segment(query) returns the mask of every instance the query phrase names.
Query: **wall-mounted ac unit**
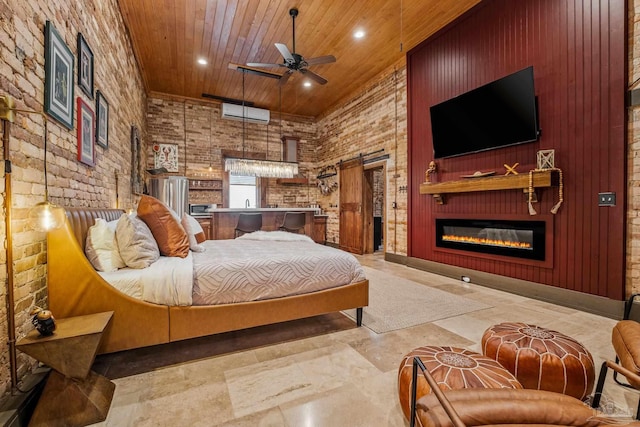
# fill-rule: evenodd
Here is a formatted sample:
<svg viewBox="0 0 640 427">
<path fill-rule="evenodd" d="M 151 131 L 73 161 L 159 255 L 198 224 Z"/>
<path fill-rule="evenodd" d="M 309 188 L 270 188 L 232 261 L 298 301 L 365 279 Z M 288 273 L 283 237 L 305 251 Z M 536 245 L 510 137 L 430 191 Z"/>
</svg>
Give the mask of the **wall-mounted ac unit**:
<svg viewBox="0 0 640 427">
<path fill-rule="evenodd" d="M 268 124 L 270 119 L 270 111 L 268 110 L 244 106 L 245 113 L 244 116 L 244 120 L 249 123 Z M 221 116 L 223 118 L 243 121 L 243 114 L 242 115 L 243 106 L 234 104 L 222 103 Z"/>
</svg>

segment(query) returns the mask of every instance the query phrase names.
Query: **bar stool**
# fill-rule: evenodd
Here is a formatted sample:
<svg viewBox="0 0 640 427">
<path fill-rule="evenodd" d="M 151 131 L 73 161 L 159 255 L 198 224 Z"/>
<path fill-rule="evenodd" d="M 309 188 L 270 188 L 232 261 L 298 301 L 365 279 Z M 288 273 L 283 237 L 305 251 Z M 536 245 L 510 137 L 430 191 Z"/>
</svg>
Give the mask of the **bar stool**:
<svg viewBox="0 0 640 427">
<path fill-rule="evenodd" d="M 262 226 L 262 213 L 254 213 L 248 214 L 244 213 L 240 213 L 239 215 L 237 224 L 235 230 L 235 238 L 243 234 L 252 232 L 260 230 Z"/>
<path fill-rule="evenodd" d="M 304 234 L 305 220 L 305 212 L 286 212 L 284 218 L 283 222 L 279 229 L 284 231 L 298 233 L 299 233 L 301 229 Z"/>
</svg>

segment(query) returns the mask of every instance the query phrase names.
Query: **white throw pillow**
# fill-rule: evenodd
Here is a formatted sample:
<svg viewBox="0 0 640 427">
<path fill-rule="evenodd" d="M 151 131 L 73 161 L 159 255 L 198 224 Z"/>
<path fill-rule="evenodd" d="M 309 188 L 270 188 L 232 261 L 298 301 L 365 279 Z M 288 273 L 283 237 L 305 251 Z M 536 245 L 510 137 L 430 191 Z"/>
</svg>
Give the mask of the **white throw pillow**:
<svg viewBox="0 0 640 427">
<path fill-rule="evenodd" d="M 115 240 L 115 227 L 112 228 L 103 218 L 96 218 L 94 225 L 88 229 L 85 250 L 86 256 L 96 270 L 104 272 L 112 272 L 118 269 L 126 266 L 119 253 Z"/>
<path fill-rule="evenodd" d="M 194 218 L 187 214 L 183 214 L 181 224 L 185 230 L 187 234 L 189 241 L 190 249 L 194 252 L 204 252 L 205 250 L 204 246 L 199 245 L 197 240 L 196 235 L 200 233 L 204 236 L 204 232 L 198 221 Z"/>
<path fill-rule="evenodd" d="M 134 214 L 130 215 L 123 215 L 118 221 L 116 228 L 116 241 L 121 256 L 123 260 L 128 267 L 137 269 L 146 268 L 159 259 L 160 255 L 158 246 L 148 226 L 139 218 Z"/>
</svg>

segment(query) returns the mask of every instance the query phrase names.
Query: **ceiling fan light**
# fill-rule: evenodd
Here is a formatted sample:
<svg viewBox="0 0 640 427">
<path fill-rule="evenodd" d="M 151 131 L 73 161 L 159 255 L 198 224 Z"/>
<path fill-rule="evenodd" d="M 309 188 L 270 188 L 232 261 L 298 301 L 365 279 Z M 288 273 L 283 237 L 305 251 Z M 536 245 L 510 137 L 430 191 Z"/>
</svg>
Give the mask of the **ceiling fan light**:
<svg viewBox="0 0 640 427">
<path fill-rule="evenodd" d="M 203 59 L 202 57 L 197 59 L 197 63 L 201 65 L 207 65 L 208 61 L 204 58 Z"/>
<path fill-rule="evenodd" d="M 359 39 L 364 38 L 365 34 L 364 30 L 358 30 L 353 33 L 354 38 Z"/>
<path fill-rule="evenodd" d="M 303 84 L 304 87 L 311 87 L 311 85 L 312 85 L 310 81 L 305 81 Z"/>
</svg>

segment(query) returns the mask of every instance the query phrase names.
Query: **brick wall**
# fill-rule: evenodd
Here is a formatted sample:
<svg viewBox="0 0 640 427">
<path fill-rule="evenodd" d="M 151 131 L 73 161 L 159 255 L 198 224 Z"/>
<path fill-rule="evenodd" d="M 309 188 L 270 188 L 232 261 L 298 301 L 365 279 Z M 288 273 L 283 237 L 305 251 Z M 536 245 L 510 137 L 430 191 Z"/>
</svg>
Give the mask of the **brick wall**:
<svg viewBox="0 0 640 427">
<path fill-rule="evenodd" d="M 0 7 L 0 94 L 14 97 L 18 108 L 43 111 L 44 95 L 44 29 L 46 21 L 50 20 L 73 53 L 77 64 L 77 33 L 82 33 L 94 54 L 94 89 L 103 92 L 110 105 L 109 132 L 109 149 L 96 146 L 96 166 L 91 168 L 77 161 L 76 115 L 74 111 L 74 129 L 69 130 L 50 117 L 48 124 L 49 135 L 48 172 L 50 201 L 65 206 L 116 207 L 116 174 L 118 174 L 118 190 L 120 206 L 126 209 L 131 203 L 130 180 L 130 126 L 135 123 L 143 132 L 146 127 L 146 97 L 142 80 L 116 0 L 93 2 L 72 2 L 56 0 L 25 0 L 18 2 L 1 2 Z M 31 330 L 29 311 L 35 305 L 46 306 L 46 268 L 45 235 L 28 229 L 25 219 L 30 207 L 43 200 L 44 191 L 43 158 L 43 118 L 18 112 L 10 131 L 10 143 L 12 164 L 14 281 L 17 339 Z M 3 396 L 10 390 L 10 379 L 7 340 L 7 322 L 6 303 L 0 305 L 0 391 Z M 4 302 L 7 289 L 6 266 L 6 251 L 0 251 L 0 297 Z M 24 375 L 35 361 L 18 352 L 19 376 Z M 74 97 L 82 97 L 95 112 L 95 101 L 84 94 L 77 85 L 77 68 L 74 72 Z M 0 226 L 0 239 L 6 241 L 5 228 Z M 1 222 L 5 221 L 4 213 L 0 212 Z M 4 181 L 0 185 L 4 198 Z"/>
<path fill-rule="evenodd" d="M 407 195 L 399 189 L 407 184 L 406 87 L 405 67 L 397 70 L 390 70 L 375 79 L 357 95 L 327 112 L 318 121 L 318 166 L 322 167 L 363 154 L 363 155 L 383 149 L 383 153 L 376 154 L 370 157 L 388 154 L 389 158 L 385 163 L 385 210 L 383 220 L 386 228 L 383 232 L 386 252 L 406 255 L 407 247 L 406 237 Z M 320 195 L 318 201 L 328 214 L 327 229 L 327 241 L 333 243 L 339 242 L 339 191 L 335 191 L 328 195 Z"/>
<path fill-rule="evenodd" d="M 628 113 L 629 120 L 628 131 L 628 154 L 627 171 L 628 181 L 627 185 L 628 193 L 627 226 L 627 253 L 626 257 L 627 267 L 627 274 L 626 281 L 627 295 L 640 292 L 640 105 L 630 109 Z M 633 0 L 628 3 L 629 11 L 628 35 L 629 71 L 629 86 L 635 82 L 634 88 L 638 87 L 636 80 L 640 78 L 640 0 Z"/>
<path fill-rule="evenodd" d="M 221 118 L 221 104 L 206 100 L 180 99 L 164 95 L 156 94 L 148 100 L 148 167 L 154 167 L 152 146 L 157 143 L 178 145 L 179 155 L 179 175 L 194 179 L 222 179 L 224 171 L 222 152 L 230 150 L 243 151 L 243 122 Z M 309 118 L 283 115 L 282 126 L 282 135 L 300 137 L 298 152 L 299 174 L 312 180 L 317 173 L 316 166 L 316 124 Z M 269 160 L 281 160 L 282 150 L 280 122 L 278 118 L 278 112 L 272 112 L 269 125 L 245 123 L 244 150 L 248 153 L 259 153 L 267 155 Z M 308 185 L 279 185 L 274 178 L 267 180 L 267 197 L 266 204 L 282 207 L 305 207 L 316 202 L 319 192 L 312 182 Z M 222 195 L 220 191 L 191 190 L 189 194 L 189 203 L 222 203 Z"/>
</svg>

